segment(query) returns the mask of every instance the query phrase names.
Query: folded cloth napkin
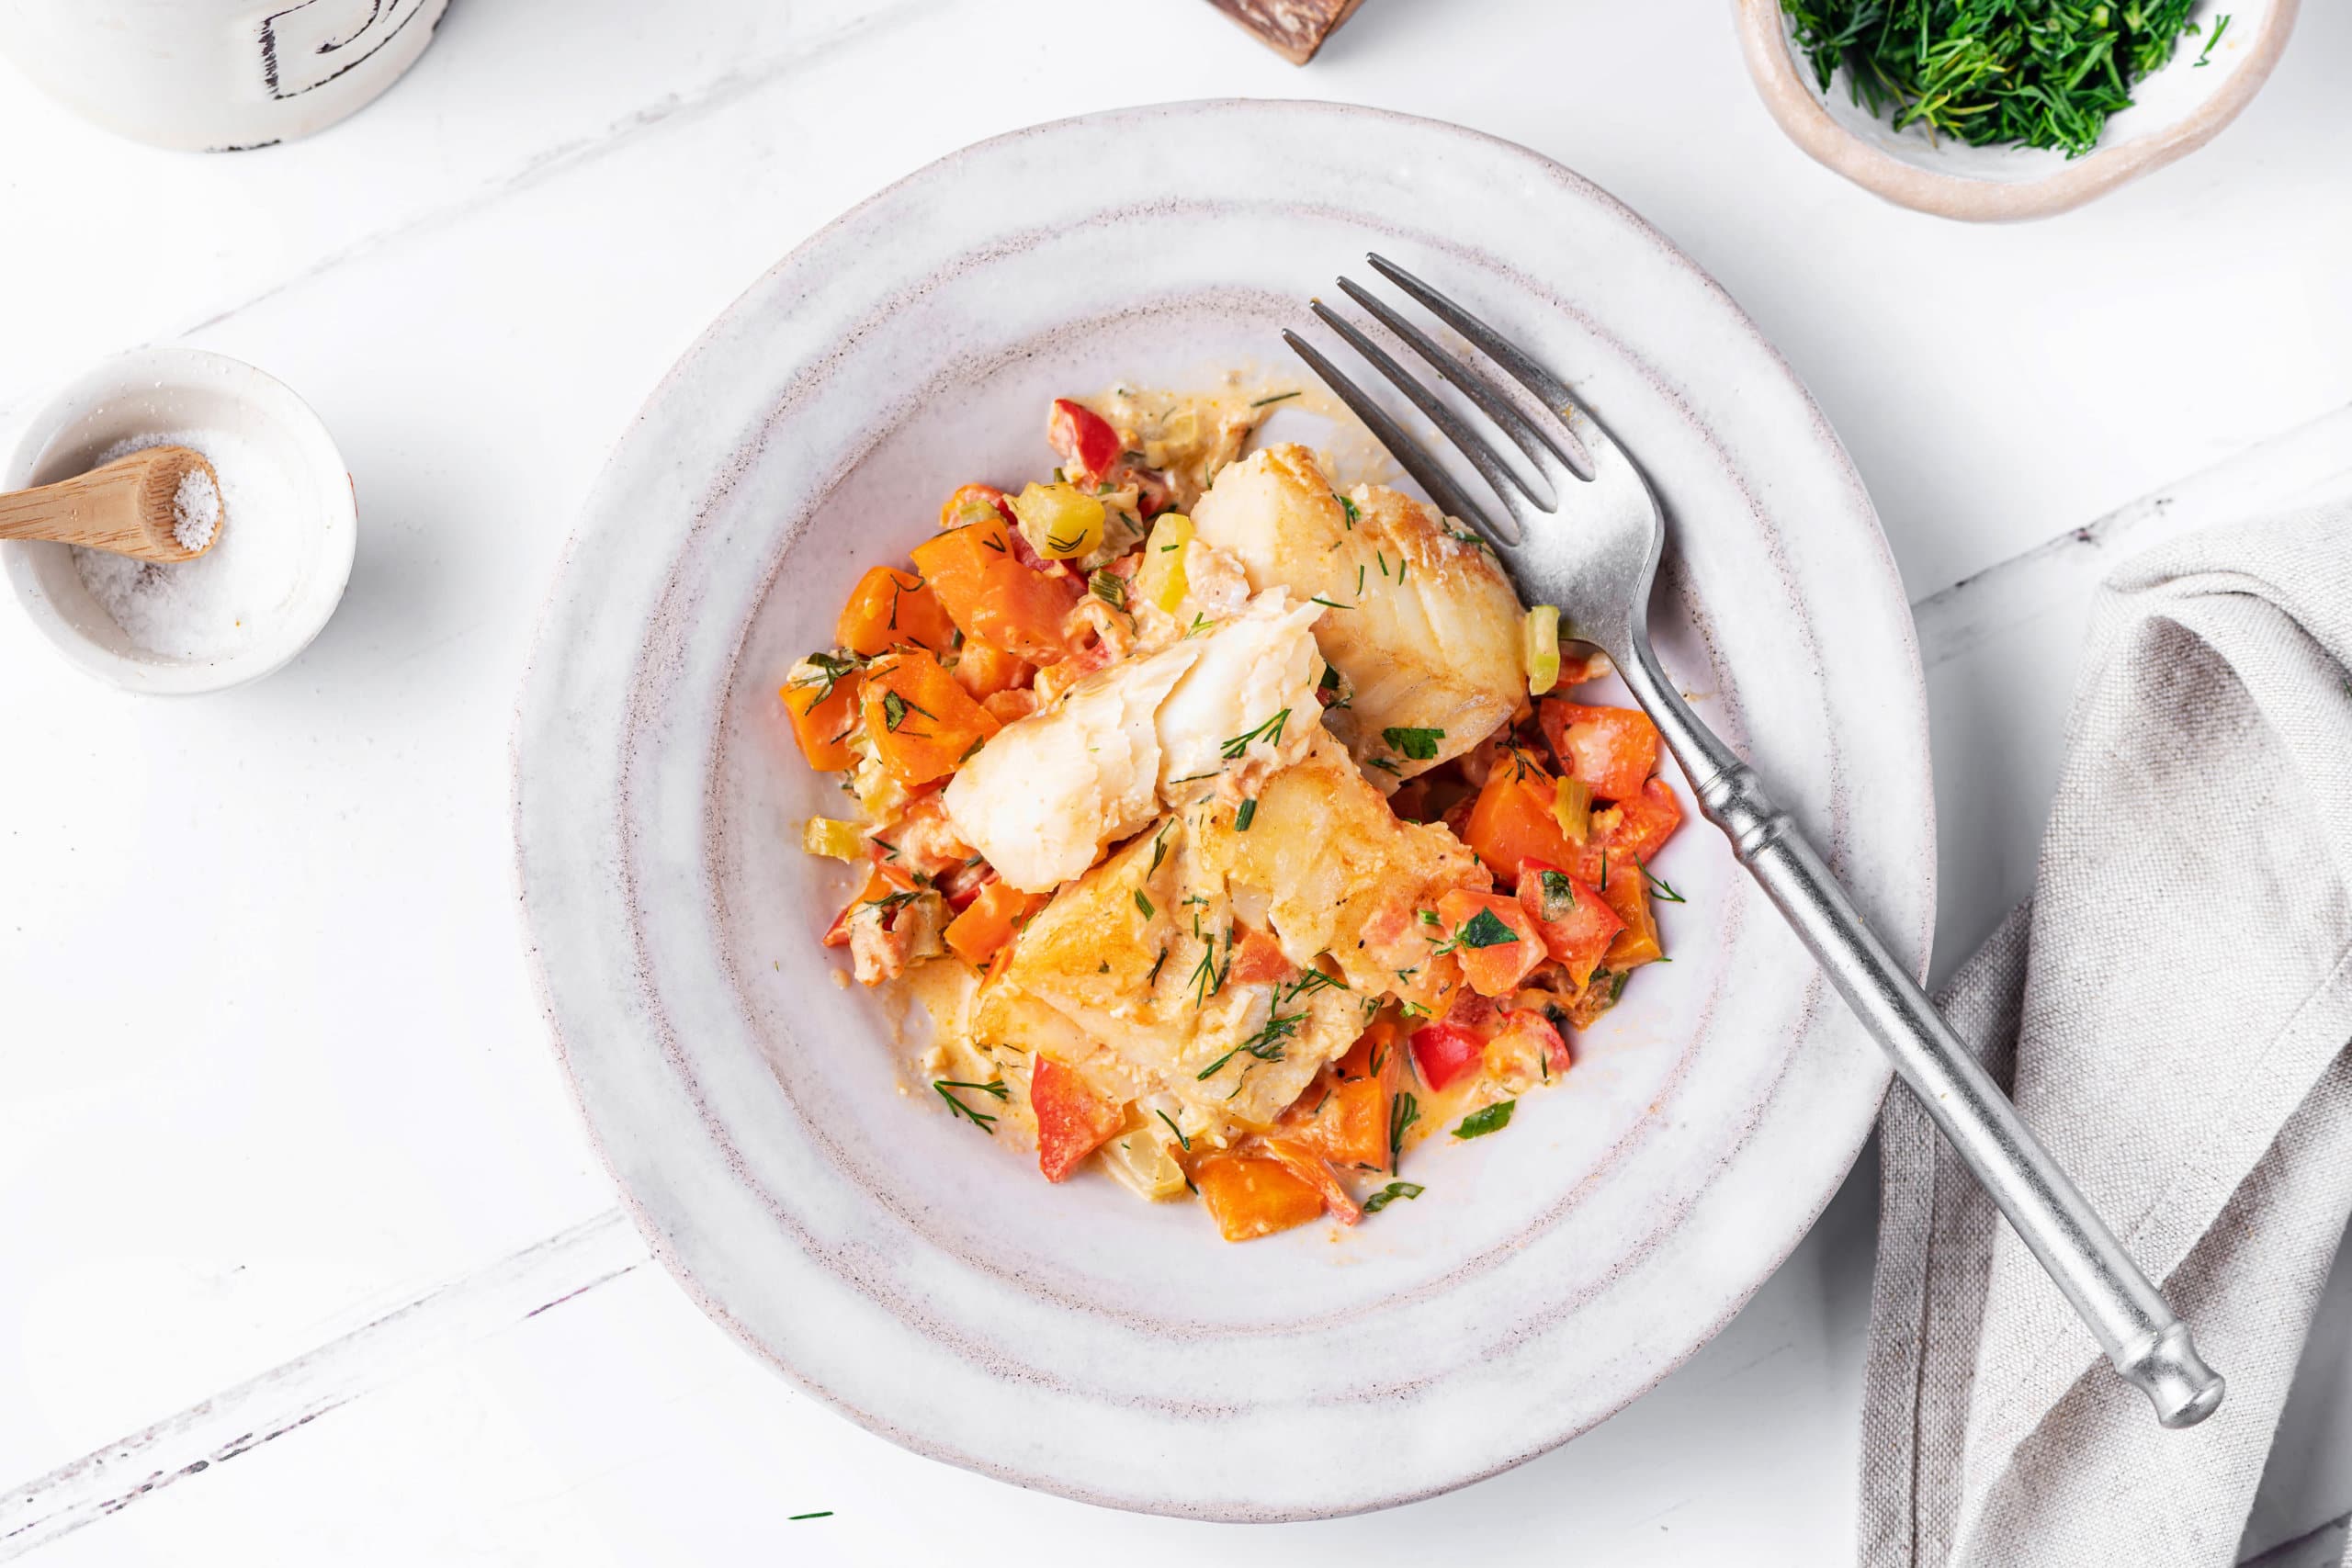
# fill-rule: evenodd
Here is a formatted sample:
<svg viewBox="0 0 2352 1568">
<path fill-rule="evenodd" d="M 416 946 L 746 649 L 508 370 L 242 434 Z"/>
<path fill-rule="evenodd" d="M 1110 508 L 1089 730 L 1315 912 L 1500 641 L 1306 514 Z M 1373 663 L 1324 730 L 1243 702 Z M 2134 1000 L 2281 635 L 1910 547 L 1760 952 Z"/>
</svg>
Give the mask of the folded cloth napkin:
<svg viewBox="0 0 2352 1568">
<path fill-rule="evenodd" d="M 1869 1568 L 2232 1563 L 2322 1285 L 2352 1211 L 2352 506 L 2337 506 L 2189 536 L 2126 563 L 2102 585 L 2034 895 L 1952 981 L 1945 1012 L 2178 1313 L 2229 1387 L 2219 1413 L 2188 1431 L 2160 1429 L 2143 1395 L 2112 1373 L 2089 1335 L 1906 1093 L 1891 1094 L 1881 1125 L 1884 1194 L 1865 1386 L 1860 1556 Z"/>
</svg>

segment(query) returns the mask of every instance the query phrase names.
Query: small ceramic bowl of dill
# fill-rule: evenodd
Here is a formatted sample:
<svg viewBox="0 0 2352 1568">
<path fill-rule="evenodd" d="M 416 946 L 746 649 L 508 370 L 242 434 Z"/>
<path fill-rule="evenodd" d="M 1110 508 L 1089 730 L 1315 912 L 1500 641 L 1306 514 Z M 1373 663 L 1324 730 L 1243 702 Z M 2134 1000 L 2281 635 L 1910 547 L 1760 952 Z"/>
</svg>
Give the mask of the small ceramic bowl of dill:
<svg viewBox="0 0 2352 1568">
<path fill-rule="evenodd" d="M 2016 220 L 2064 211 L 2201 146 L 2243 109 L 2273 69 L 2294 22 L 2299 0 L 1736 0 L 1746 59 L 1772 117 L 1811 157 L 1889 200 L 1924 211 L 1971 220 Z"/>
</svg>

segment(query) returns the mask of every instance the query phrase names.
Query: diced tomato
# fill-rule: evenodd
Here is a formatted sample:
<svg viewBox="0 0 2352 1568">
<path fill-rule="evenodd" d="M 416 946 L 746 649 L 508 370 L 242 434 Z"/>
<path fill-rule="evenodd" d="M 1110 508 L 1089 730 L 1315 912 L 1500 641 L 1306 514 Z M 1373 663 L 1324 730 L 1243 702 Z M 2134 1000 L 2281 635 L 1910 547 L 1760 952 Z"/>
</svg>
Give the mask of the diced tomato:
<svg viewBox="0 0 2352 1568">
<path fill-rule="evenodd" d="M 1324 1156 L 1294 1141 L 1271 1137 L 1265 1141 L 1265 1149 L 1317 1192 L 1327 1212 L 1345 1225 L 1352 1225 L 1360 1222 L 1363 1213 Z"/>
<path fill-rule="evenodd" d="M 1548 697 L 1538 705 L 1539 719 L 1544 734 L 1565 773 L 1586 783 L 1595 795 L 1615 802 L 1641 795 L 1645 781 L 1656 768 L 1659 744 L 1658 733 L 1646 715 L 1634 709 L 1586 705 Z"/>
<path fill-rule="evenodd" d="M 1015 656 L 979 640 L 967 638 L 952 671 L 956 680 L 972 697 L 984 702 L 989 696 L 1016 688 L 1031 676 L 1034 667 Z"/>
<path fill-rule="evenodd" d="M 1237 926 L 1232 946 L 1232 953 L 1227 977 L 1231 984 L 1262 984 L 1284 979 L 1297 972 L 1271 935 L 1253 927 Z"/>
<path fill-rule="evenodd" d="M 1593 813 L 1593 829 L 1584 853 L 1589 861 L 1605 849 L 1613 864 L 1623 865 L 1633 860 L 1646 865 L 1682 823 L 1682 810 L 1673 790 L 1661 777 L 1649 777 L 1640 793 Z"/>
<path fill-rule="evenodd" d="M 1532 861 L 1521 863 L 1518 897 L 1536 922 L 1550 956 L 1566 966 L 1572 983 L 1579 989 L 1585 986 L 1625 921 L 1599 892 L 1561 867 Z"/>
<path fill-rule="evenodd" d="M 1039 1168 L 1049 1181 L 1061 1182 L 1091 1154 L 1120 1131 L 1125 1122 L 1122 1106 L 1096 1093 L 1077 1071 L 1040 1054 L 1035 1059 L 1031 1080 L 1031 1101 L 1037 1125 Z"/>
<path fill-rule="evenodd" d="M 883 767 L 903 784 L 919 784 L 951 774 L 986 739 L 1000 729 L 1000 722 L 968 696 L 934 658 L 921 650 L 904 650 L 871 664 L 861 699 L 865 734 Z"/>
<path fill-rule="evenodd" d="M 1531 1009 L 1518 1009 L 1506 1014 L 1506 1024 L 1497 1041 L 1507 1043 L 1521 1038 L 1532 1054 L 1541 1054 L 1553 1076 L 1565 1075 L 1573 1063 L 1566 1043 L 1558 1030 L 1543 1012 Z"/>
<path fill-rule="evenodd" d="M 1501 894 L 1456 889 L 1442 895 L 1436 909 L 1469 986 L 1476 993 L 1491 998 L 1510 994 L 1549 953 L 1529 911 L 1514 897 Z"/>
<path fill-rule="evenodd" d="M 862 656 L 874 656 L 895 647 L 915 645 L 943 654 L 954 646 L 956 626 L 922 576 L 880 566 L 869 570 L 854 587 L 838 622 L 838 641 Z"/>
<path fill-rule="evenodd" d="M 1621 863 L 1611 860 L 1607 881 L 1596 884 L 1597 890 L 1623 921 L 1623 929 L 1613 938 L 1603 957 L 1603 965 L 1618 973 L 1663 957 L 1663 951 L 1645 883 L 1639 865 Z"/>
<path fill-rule="evenodd" d="M 943 939 L 956 954 L 976 967 L 983 967 L 997 951 L 1010 942 L 1022 920 L 1038 901 L 999 879 L 980 887 L 967 907 L 946 926 Z"/>
<path fill-rule="evenodd" d="M 1051 406 L 1047 439 L 1061 461 L 1066 477 L 1090 488 L 1101 484 L 1123 455 L 1124 446 L 1116 430 L 1093 411 L 1068 399 L 1056 399 Z"/>
<path fill-rule="evenodd" d="M 994 517 L 933 536 L 912 551 L 913 560 L 949 616 L 969 639 L 986 643 L 1035 663 L 1053 662 L 1067 654 L 1066 621 L 1081 591 L 1078 581 L 1066 574 L 1050 574 L 1023 563 L 1017 555 L 1019 534 Z"/>
<path fill-rule="evenodd" d="M 1245 1241 L 1310 1223 L 1325 1213 L 1325 1199 L 1316 1187 L 1274 1156 L 1227 1153 L 1215 1155 L 1202 1161 L 1193 1173 L 1194 1182 L 1226 1241 Z"/>
<path fill-rule="evenodd" d="M 943 530 L 950 530 L 992 520 L 1010 524 L 1012 519 L 1005 492 L 996 486 L 980 483 L 968 483 L 958 488 L 942 506 L 938 526 Z"/>
<path fill-rule="evenodd" d="M 1410 1043 L 1414 1061 L 1422 1082 L 1432 1090 L 1441 1090 L 1476 1067 L 1481 1062 L 1485 1041 L 1477 1032 L 1450 1020 L 1425 1024 L 1412 1035 Z"/>
<path fill-rule="evenodd" d="M 1500 882 L 1515 877 L 1521 863 L 1531 860 L 1561 865 L 1576 863 L 1576 852 L 1561 828 L 1553 807 L 1556 797 L 1555 781 L 1519 755 L 1492 770 L 1467 817 L 1463 832 L 1465 841 Z"/>
<path fill-rule="evenodd" d="M 829 689 L 820 683 L 795 684 L 787 682 L 778 692 L 787 710 L 797 741 L 811 767 L 819 771 L 841 771 L 855 766 L 858 755 L 846 740 L 857 722 L 859 693 L 865 677 L 854 669 L 831 681 Z"/>
</svg>

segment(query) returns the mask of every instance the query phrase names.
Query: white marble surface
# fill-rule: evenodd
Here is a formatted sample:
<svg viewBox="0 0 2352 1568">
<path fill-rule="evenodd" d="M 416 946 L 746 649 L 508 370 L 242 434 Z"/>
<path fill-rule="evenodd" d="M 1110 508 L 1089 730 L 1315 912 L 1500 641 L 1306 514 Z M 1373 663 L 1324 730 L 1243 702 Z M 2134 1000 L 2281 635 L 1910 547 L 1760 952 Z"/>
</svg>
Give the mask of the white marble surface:
<svg viewBox="0 0 2352 1568">
<path fill-rule="evenodd" d="M 1369 1565 L 1474 1548 L 1486 1562 L 1825 1563 L 1848 1557 L 1875 1180 L 1864 1168 L 1746 1314 L 1662 1388 L 1578 1443 L 1496 1481 L 1391 1515 L 1255 1530 L 1128 1518 L 1019 1492 L 911 1458 L 853 1428 L 759 1370 L 687 1304 L 619 1219 L 545 1046 L 518 953 L 507 868 L 505 731 L 529 624 L 572 514 L 611 440 L 673 356 L 761 267 L 875 186 L 982 134 L 1100 106 L 1215 95 L 1336 96 L 1470 122 L 1560 157 L 1663 226 L 1751 310 L 1822 400 L 1869 482 L 1922 617 L 1944 832 L 1940 972 L 2027 887 L 2089 583 L 2141 539 L 2352 479 L 2352 124 L 2340 90 L 2352 9 L 2312 5 L 2272 85 L 2211 148 L 2082 212 L 2029 228 L 1970 230 L 1884 207 L 1805 161 L 1770 127 L 1740 71 L 1727 6 L 1373 0 L 1312 68 L 1284 66 L 1196 0 L 464 0 L 413 76 L 363 116 L 306 143 L 209 160 L 150 152 L 82 128 L 0 70 L 0 425 L 55 381 L 121 346 L 178 336 L 260 364 L 313 401 L 350 458 L 362 511 L 359 558 L 343 611 L 302 660 L 252 690 L 177 704 L 129 698 L 77 678 L 0 607 L 0 1551 L 50 1563 L 645 1562 L 1188 1562 L 1218 1551 Z M 2246 1545 L 2277 1568 L 2322 1561 L 2352 1502 L 2352 1279 L 2341 1269 Z"/>
</svg>

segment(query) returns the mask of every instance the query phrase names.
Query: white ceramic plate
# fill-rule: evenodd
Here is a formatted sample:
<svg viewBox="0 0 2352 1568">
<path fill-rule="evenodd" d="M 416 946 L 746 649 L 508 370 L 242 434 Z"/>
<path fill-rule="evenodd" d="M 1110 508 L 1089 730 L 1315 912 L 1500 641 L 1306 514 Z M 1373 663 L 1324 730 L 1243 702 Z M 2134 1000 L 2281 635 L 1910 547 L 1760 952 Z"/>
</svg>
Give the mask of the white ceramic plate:
<svg viewBox="0 0 2352 1568">
<path fill-rule="evenodd" d="M 798 821 L 841 799 L 797 760 L 774 691 L 794 656 L 823 645 L 855 574 L 922 539 L 953 485 L 1035 474 L 1047 398 L 1125 380 L 1179 385 L 1236 362 L 1292 375 L 1276 333 L 1374 244 L 1521 336 L 1566 375 L 1647 467 L 1673 518 L 1679 563 L 1660 604 L 1667 663 L 1807 821 L 1898 949 L 1925 954 L 1933 905 L 1932 824 L 1922 690 L 1906 605 L 1866 496 L 1818 410 L 1733 302 L 1663 238 L 1577 175 L 1520 148 L 1446 125 L 1336 106 L 1233 101 L 1123 111 L 1042 127 L 970 148 L 890 188 L 811 239 L 740 299 L 659 387 L 600 480 L 548 611 L 517 720 L 516 842 L 524 906 L 550 1021 L 594 1136 L 653 1246 L 699 1303 L 748 1347 L 861 1423 L 914 1450 L 1013 1481 L 1115 1506 L 1232 1519 L 1292 1518 L 1381 1506 L 1464 1483 L 1565 1441 L 1650 1386 L 1718 1328 L 1788 1252 L 1848 1169 L 1884 1089 L 1885 1069 L 1707 826 L 1687 829 L 1659 867 L 1690 898 L 1664 912 L 1674 964 L 1641 974 L 1560 1089 L 1529 1098 L 1507 1134 L 1408 1155 L 1426 1193 L 1344 1234 L 1322 1225 L 1228 1247 L 1194 1206 L 1146 1207 L 1095 1173 L 1058 1188 L 922 1093 L 881 1000 L 839 979 L 817 939 L 849 889 L 845 869 L 797 849 Z"/>
</svg>

